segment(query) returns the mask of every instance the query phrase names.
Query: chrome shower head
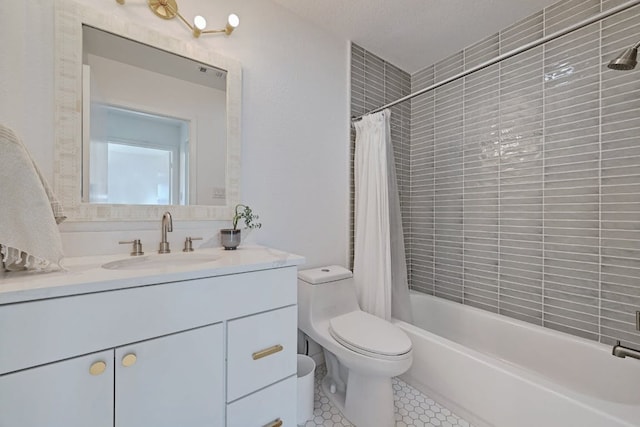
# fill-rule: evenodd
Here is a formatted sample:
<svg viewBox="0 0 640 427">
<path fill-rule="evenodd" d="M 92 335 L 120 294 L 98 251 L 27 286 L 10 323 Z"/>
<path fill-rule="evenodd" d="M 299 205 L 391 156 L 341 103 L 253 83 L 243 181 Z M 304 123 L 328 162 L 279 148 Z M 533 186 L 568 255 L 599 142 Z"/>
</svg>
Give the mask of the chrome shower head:
<svg viewBox="0 0 640 427">
<path fill-rule="evenodd" d="M 616 70 L 626 71 L 629 70 L 634 69 L 637 63 L 637 54 L 638 48 L 640 43 L 637 44 L 630 48 L 625 49 L 622 53 L 608 63 L 608 68 Z"/>
<path fill-rule="evenodd" d="M 629 48 L 624 50 L 621 54 L 609 62 L 608 67 L 611 69 L 624 71 L 633 69 L 637 63 L 637 48 Z"/>
</svg>

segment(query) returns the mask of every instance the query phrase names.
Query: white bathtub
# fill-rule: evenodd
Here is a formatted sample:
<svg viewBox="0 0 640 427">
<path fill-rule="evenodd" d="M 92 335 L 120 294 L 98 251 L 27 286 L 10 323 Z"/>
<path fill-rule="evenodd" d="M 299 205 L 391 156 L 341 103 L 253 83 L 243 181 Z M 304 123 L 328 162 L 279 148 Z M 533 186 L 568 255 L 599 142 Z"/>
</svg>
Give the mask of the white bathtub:
<svg viewBox="0 0 640 427">
<path fill-rule="evenodd" d="M 611 347 L 420 293 L 412 292 L 411 299 L 415 326 L 401 321 L 395 321 L 411 338 L 414 348 L 414 360 L 412 368 L 401 378 L 432 397 L 478 426 L 515 427 L 601 427 L 640 426 L 640 360 L 618 358 L 611 355 Z"/>
</svg>

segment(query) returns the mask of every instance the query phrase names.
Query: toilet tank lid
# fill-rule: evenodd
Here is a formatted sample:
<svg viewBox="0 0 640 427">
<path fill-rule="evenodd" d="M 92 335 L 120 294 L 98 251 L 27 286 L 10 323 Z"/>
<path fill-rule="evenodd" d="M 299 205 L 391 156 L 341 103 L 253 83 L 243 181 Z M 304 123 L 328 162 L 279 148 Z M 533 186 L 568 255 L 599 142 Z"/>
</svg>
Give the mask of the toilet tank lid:
<svg viewBox="0 0 640 427">
<path fill-rule="evenodd" d="M 336 265 L 329 266 L 303 270 L 298 272 L 298 277 L 299 279 L 311 284 L 318 284 L 335 281 L 352 277 L 352 272 L 344 267 Z"/>
</svg>

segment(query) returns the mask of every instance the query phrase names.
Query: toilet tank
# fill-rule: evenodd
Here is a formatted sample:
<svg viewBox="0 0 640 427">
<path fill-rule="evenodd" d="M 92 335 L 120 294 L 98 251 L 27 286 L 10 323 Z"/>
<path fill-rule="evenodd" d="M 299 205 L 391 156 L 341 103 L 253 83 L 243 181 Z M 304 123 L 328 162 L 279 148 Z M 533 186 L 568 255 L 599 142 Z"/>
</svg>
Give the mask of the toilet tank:
<svg viewBox="0 0 640 427">
<path fill-rule="evenodd" d="M 334 265 L 307 270 L 303 270 L 298 273 L 298 323 L 301 330 L 306 333 L 310 323 L 329 319 L 359 309 L 353 281 L 352 272 L 343 267 Z"/>
</svg>

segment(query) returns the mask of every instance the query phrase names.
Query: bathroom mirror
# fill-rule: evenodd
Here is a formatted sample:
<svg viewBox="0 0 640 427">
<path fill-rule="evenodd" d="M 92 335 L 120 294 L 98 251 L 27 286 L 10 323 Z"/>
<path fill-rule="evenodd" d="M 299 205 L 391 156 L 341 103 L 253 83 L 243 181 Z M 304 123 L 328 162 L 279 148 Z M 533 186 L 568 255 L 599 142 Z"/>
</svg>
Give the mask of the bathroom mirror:
<svg viewBox="0 0 640 427">
<path fill-rule="evenodd" d="M 226 201 L 225 175 L 226 167 L 226 71 L 119 36 L 83 24 L 83 128 L 82 202 L 110 204 L 181 205 L 224 205 Z"/>
<path fill-rule="evenodd" d="M 108 15 L 72 0 L 57 0 L 56 5 L 55 40 L 56 139 L 55 144 L 54 186 L 70 221 L 128 220 L 157 220 L 165 210 L 170 210 L 176 218 L 198 220 L 226 220 L 232 216 L 232 208 L 239 202 L 241 67 L 237 62 L 214 53 L 189 38 L 175 38 L 140 25 L 139 18 L 126 16 L 130 10 L 114 4 L 114 15 Z"/>
</svg>

